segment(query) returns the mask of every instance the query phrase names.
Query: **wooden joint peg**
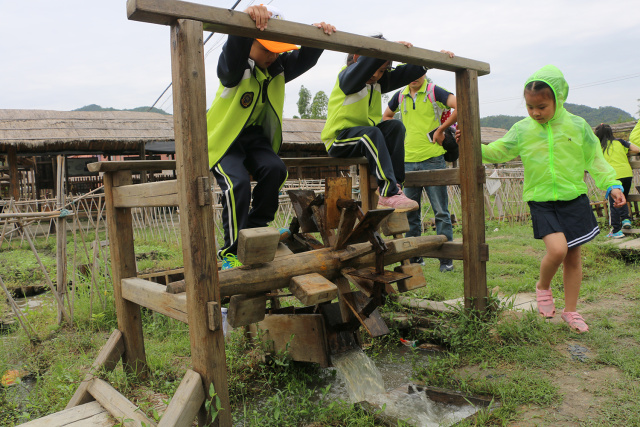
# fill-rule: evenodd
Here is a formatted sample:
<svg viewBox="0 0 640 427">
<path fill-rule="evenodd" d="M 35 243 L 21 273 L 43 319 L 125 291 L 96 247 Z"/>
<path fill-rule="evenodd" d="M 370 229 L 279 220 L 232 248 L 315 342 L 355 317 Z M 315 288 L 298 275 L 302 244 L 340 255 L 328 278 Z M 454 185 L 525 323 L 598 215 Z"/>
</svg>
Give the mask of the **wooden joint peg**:
<svg viewBox="0 0 640 427">
<path fill-rule="evenodd" d="M 293 295 L 305 305 L 315 305 L 324 302 L 330 301 L 334 299 L 338 296 L 338 287 L 333 283 L 318 273 L 312 273 L 293 277 L 290 282 L 289 288 Z"/>
<path fill-rule="evenodd" d="M 204 177 L 197 177 L 197 181 L 198 201 L 199 206 L 204 206 L 213 204 L 213 197 L 211 189 L 211 185 L 210 180 L 208 176 Z"/>
<path fill-rule="evenodd" d="M 220 330 L 222 326 L 222 321 L 221 310 L 218 303 L 214 301 L 209 301 L 211 302 L 207 302 L 208 318 L 208 322 L 209 330 L 214 331 Z"/>
<path fill-rule="evenodd" d="M 276 253 L 280 237 L 279 229 L 271 227 L 260 227 L 240 230 L 238 241 L 238 251 L 237 253 L 239 261 L 244 265 L 260 264 L 273 261 Z"/>
</svg>

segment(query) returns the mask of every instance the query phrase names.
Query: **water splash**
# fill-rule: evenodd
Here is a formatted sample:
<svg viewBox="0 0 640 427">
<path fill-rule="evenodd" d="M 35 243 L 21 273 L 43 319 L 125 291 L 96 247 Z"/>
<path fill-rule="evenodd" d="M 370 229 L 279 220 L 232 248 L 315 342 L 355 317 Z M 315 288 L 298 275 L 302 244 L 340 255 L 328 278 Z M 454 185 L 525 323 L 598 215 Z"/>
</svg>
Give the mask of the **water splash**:
<svg viewBox="0 0 640 427">
<path fill-rule="evenodd" d="M 370 396 L 383 393 L 385 392 L 384 383 L 381 373 L 371 359 L 359 348 L 332 357 L 332 363 L 336 368 L 339 376 L 345 383 L 349 397 L 352 402 L 359 402 L 365 400 Z"/>
</svg>

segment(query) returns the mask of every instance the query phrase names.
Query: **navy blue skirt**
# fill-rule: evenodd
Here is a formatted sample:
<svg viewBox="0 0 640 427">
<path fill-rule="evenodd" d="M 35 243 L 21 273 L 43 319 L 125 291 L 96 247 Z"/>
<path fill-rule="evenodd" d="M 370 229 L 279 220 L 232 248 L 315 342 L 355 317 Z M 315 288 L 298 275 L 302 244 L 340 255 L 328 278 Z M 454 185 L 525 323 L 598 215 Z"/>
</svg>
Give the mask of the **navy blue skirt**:
<svg viewBox="0 0 640 427">
<path fill-rule="evenodd" d="M 565 236 L 569 248 L 576 247 L 588 242 L 596 237 L 599 233 L 599 229 L 597 221 L 592 211 L 588 197 L 584 194 L 575 199 L 568 201 L 534 202 L 532 201 L 528 202 L 531 214 L 534 234 L 534 238 L 540 239 L 549 234 L 557 232 L 562 232 Z"/>
</svg>

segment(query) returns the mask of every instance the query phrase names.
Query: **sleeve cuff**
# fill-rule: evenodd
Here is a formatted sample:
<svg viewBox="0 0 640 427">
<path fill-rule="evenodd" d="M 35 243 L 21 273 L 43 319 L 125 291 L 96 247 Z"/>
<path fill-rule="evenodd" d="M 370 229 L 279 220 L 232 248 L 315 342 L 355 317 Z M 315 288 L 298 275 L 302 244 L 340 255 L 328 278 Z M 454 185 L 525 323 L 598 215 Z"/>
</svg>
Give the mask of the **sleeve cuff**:
<svg viewBox="0 0 640 427">
<path fill-rule="evenodd" d="M 607 190 L 605 196 L 605 200 L 608 200 L 610 195 L 611 191 L 616 188 L 621 190 L 624 191 L 624 188 L 620 185 L 611 185 Z"/>
</svg>

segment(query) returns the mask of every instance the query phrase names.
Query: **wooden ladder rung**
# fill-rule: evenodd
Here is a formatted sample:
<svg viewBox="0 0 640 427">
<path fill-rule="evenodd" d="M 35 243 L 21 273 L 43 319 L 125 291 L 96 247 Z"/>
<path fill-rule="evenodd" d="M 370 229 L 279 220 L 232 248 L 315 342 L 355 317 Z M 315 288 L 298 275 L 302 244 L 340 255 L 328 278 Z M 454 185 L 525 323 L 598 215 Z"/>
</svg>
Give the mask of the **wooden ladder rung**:
<svg viewBox="0 0 640 427">
<path fill-rule="evenodd" d="M 169 181 L 163 181 L 140 184 L 135 184 L 113 187 L 113 194 L 114 206 L 118 208 L 149 207 L 161 207 L 178 206 L 178 201 L 177 180 L 171 180 Z"/>
<path fill-rule="evenodd" d="M 173 294 L 166 292 L 166 287 L 157 283 L 135 277 L 122 279 L 122 297 L 127 300 L 185 323 L 188 323 L 186 293 Z"/>
</svg>

